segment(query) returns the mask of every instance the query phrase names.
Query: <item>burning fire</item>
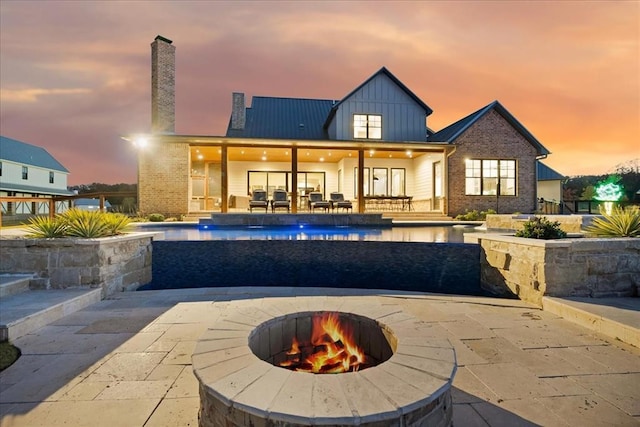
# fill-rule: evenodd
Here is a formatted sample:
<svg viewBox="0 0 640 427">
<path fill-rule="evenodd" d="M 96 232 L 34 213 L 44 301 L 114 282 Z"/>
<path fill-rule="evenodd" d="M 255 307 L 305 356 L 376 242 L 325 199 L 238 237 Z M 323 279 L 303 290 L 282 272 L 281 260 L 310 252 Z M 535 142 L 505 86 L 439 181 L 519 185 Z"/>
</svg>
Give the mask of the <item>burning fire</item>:
<svg viewBox="0 0 640 427">
<path fill-rule="evenodd" d="M 338 314 L 329 312 L 312 316 L 313 321 L 310 340 L 301 344 L 296 337 L 293 338 L 291 349 L 286 353 L 287 359 L 278 365 L 295 371 L 314 373 L 340 373 L 358 371 L 365 362 L 365 356 L 361 349 L 354 342 L 352 329 L 345 325 L 341 324 Z"/>
</svg>

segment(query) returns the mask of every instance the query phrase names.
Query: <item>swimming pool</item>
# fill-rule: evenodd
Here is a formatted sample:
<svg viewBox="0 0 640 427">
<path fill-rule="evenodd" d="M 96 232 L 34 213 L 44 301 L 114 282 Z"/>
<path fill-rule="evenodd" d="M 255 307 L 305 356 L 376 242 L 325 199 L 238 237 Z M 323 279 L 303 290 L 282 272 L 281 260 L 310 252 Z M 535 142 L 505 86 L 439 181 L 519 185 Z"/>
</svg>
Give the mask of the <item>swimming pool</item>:
<svg viewBox="0 0 640 427">
<path fill-rule="evenodd" d="M 440 243 L 462 243 L 464 239 L 464 233 L 474 231 L 473 227 L 457 226 L 400 226 L 375 228 L 371 227 L 337 227 L 307 226 L 285 227 L 249 227 L 241 228 L 231 227 L 205 228 L 194 225 L 173 224 L 149 225 L 144 224 L 137 227 L 140 231 L 163 231 L 165 240 L 180 241 L 233 240 L 293 240 L 297 241 L 314 240 L 345 241 L 419 242 Z"/>
</svg>

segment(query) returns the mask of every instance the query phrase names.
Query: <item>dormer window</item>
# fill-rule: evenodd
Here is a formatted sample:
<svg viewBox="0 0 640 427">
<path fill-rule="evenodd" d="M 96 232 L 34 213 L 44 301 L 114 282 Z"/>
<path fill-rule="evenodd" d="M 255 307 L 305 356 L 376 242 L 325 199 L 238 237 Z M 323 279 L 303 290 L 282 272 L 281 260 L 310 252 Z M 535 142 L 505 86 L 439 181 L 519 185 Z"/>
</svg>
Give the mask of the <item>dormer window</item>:
<svg viewBox="0 0 640 427">
<path fill-rule="evenodd" d="M 382 139 L 382 116 L 373 114 L 355 114 L 353 123 L 354 133 L 354 139 Z"/>
</svg>

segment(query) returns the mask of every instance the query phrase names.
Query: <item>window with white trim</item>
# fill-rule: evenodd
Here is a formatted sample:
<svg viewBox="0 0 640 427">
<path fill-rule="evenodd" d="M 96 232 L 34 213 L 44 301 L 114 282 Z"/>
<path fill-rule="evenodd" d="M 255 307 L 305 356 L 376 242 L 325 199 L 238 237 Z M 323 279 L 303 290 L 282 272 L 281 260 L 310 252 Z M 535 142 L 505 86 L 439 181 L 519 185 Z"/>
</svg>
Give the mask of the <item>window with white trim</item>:
<svg viewBox="0 0 640 427">
<path fill-rule="evenodd" d="M 28 178 L 28 167 L 26 166 L 22 166 L 22 178 L 23 180 L 27 180 Z"/>
<path fill-rule="evenodd" d="M 382 116 L 373 114 L 354 114 L 353 126 L 355 139 L 382 139 Z"/>
<path fill-rule="evenodd" d="M 54 173 L 55 172 L 51 171 L 49 173 L 49 183 L 52 184 L 54 183 Z"/>
<path fill-rule="evenodd" d="M 503 159 L 467 159 L 465 163 L 465 195 L 480 195 L 495 196 L 499 193 L 500 196 L 516 196 L 516 161 Z"/>
</svg>

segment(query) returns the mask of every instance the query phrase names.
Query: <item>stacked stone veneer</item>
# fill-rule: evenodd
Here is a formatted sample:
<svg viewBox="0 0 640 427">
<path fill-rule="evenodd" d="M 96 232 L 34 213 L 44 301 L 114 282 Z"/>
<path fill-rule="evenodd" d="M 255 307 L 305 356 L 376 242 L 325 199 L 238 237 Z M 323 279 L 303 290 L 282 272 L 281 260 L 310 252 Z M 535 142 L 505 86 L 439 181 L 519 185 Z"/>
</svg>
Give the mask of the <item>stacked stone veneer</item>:
<svg viewBox="0 0 640 427">
<path fill-rule="evenodd" d="M 32 286 L 47 289 L 59 289 L 85 287 L 92 288 L 102 287 L 102 298 L 119 291 L 133 289 L 151 281 L 152 249 L 151 243 L 154 233 L 136 233 L 136 234 L 96 239 L 77 239 L 73 238 L 49 239 L 4 239 L 0 241 L 0 273 L 34 273 L 38 277 L 32 282 Z"/>
<path fill-rule="evenodd" d="M 487 215 L 486 222 L 486 228 L 490 231 L 515 231 L 522 230 L 525 222 L 532 218 L 533 215 Z M 576 215 L 534 215 L 540 217 L 544 217 L 551 222 L 558 222 L 562 230 L 568 233 L 580 233 L 583 228 L 591 224 L 594 216 Z"/>
<path fill-rule="evenodd" d="M 536 149 L 495 110 L 491 110 L 455 140 L 456 150 L 448 159 L 448 175 L 449 179 L 448 198 L 448 215 L 453 216 L 465 213 L 466 208 L 479 210 L 496 209 L 496 196 L 473 196 L 465 195 L 465 159 L 515 159 L 517 171 L 516 183 L 517 187 L 516 196 L 500 196 L 499 201 L 499 212 L 520 212 L 524 213 L 533 212 L 536 208 Z"/>
<path fill-rule="evenodd" d="M 477 237 L 481 248 L 481 280 L 483 288 L 497 294 L 517 295 L 520 299 L 541 305 L 542 296 L 571 296 L 594 297 L 619 296 L 637 296 L 640 283 L 640 239 L 630 238 L 607 239 L 601 238 L 586 238 L 551 240 L 541 240 L 489 234 Z"/>
</svg>

